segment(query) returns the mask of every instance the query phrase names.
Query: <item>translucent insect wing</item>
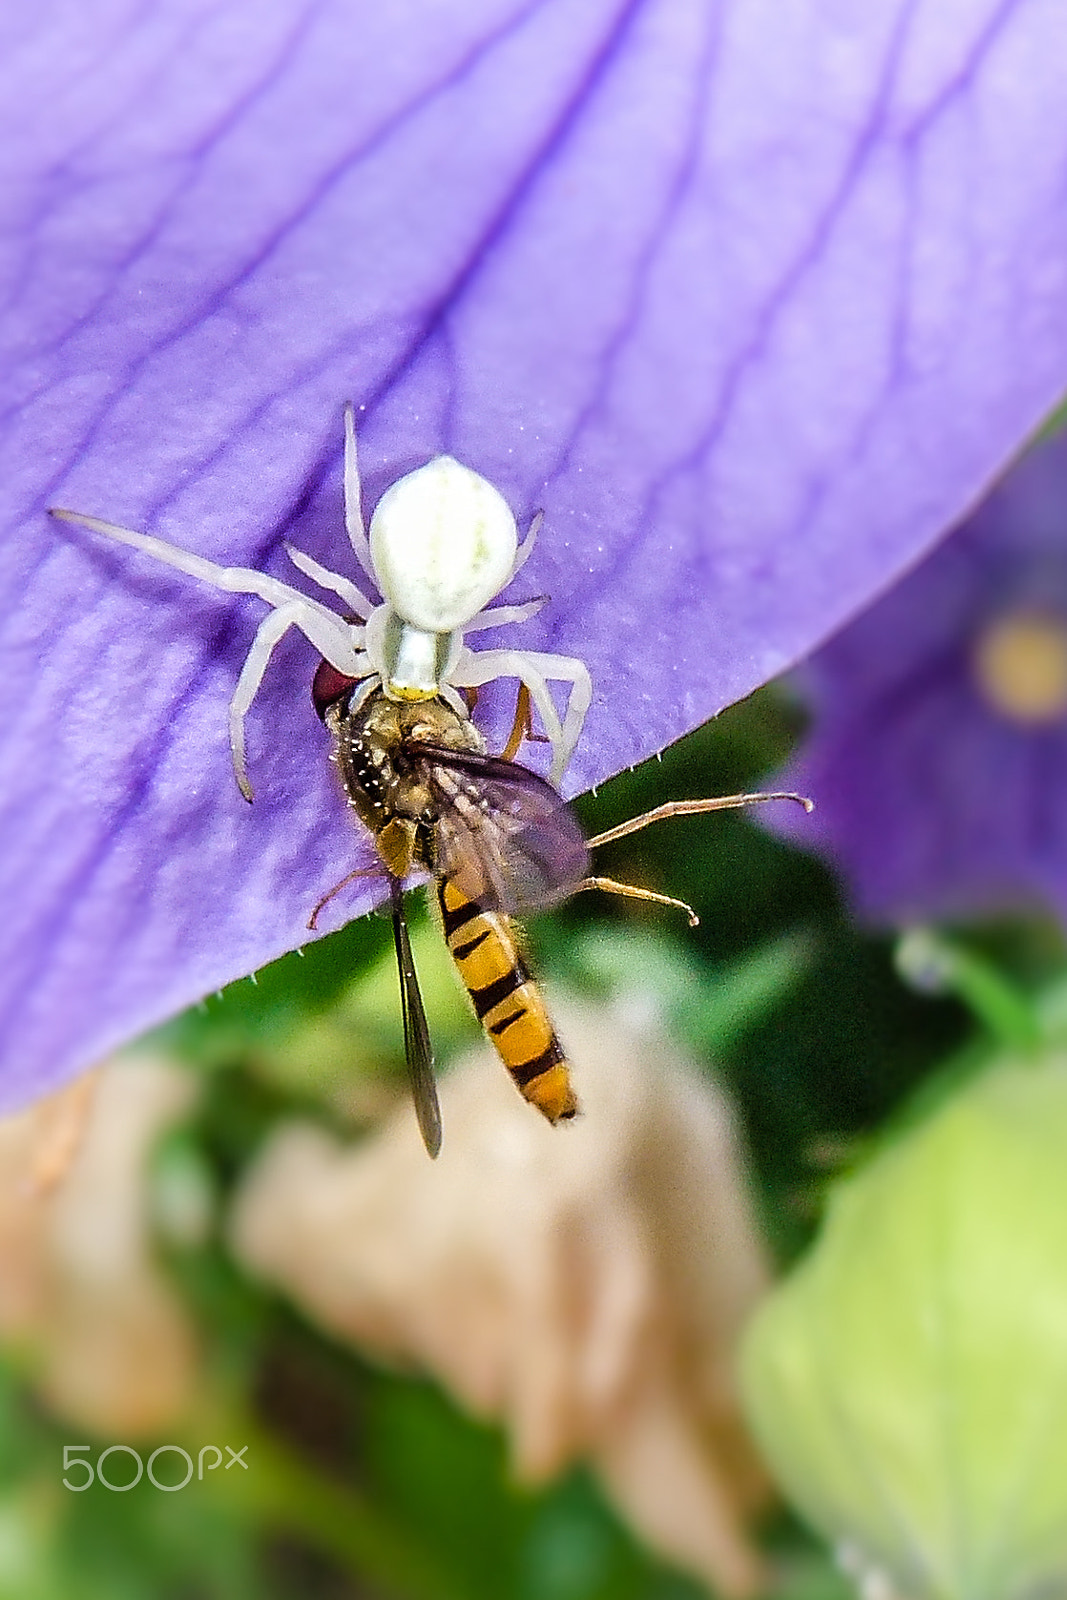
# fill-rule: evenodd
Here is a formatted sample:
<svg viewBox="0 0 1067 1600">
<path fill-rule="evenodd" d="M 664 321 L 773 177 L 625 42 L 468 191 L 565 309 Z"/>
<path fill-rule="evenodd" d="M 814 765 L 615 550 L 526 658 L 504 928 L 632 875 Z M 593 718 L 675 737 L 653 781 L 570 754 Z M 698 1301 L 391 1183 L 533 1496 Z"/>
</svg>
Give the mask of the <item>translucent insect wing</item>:
<svg viewBox="0 0 1067 1600">
<path fill-rule="evenodd" d="M 469 898 L 484 909 L 512 913 L 548 906 L 568 897 L 588 874 L 591 859 L 578 819 L 549 783 L 520 765 L 498 758 L 410 742 L 408 750 L 438 803 L 437 837 L 438 868 L 452 878 Z"/>
<path fill-rule="evenodd" d="M 434 1074 L 432 1046 L 417 976 L 403 904 L 403 890 L 398 880 L 390 879 L 392 920 L 399 981 L 407 1067 L 418 1124 L 427 1150 L 431 1157 L 436 1157 L 442 1147 L 442 1124 Z"/>
</svg>

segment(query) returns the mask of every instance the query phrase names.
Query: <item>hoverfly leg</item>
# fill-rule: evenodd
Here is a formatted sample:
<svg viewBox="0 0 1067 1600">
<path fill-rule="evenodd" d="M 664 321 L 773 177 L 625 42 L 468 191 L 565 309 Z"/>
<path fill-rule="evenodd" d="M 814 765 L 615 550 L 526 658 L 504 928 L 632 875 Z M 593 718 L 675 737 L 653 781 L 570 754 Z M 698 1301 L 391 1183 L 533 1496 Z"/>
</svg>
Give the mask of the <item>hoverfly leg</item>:
<svg viewBox="0 0 1067 1600">
<path fill-rule="evenodd" d="M 427 1151 L 433 1159 L 439 1154 L 442 1141 L 442 1124 L 434 1074 L 432 1045 L 418 981 L 403 903 L 403 888 L 400 880 L 391 874 L 389 880 L 393 930 L 399 980 L 407 1068 L 418 1124 Z"/>
<path fill-rule="evenodd" d="M 590 849 L 613 842 L 663 820 L 678 816 L 690 815 L 722 810 L 742 808 L 752 804 L 785 800 L 800 804 L 809 814 L 814 808 L 814 802 L 810 799 L 793 792 L 755 792 L 699 799 L 686 799 L 669 801 L 587 840 Z"/>
<path fill-rule="evenodd" d="M 511 731 L 504 747 L 500 753 L 500 760 L 513 761 L 521 745 L 525 741 L 540 743 L 548 742 L 547 736 L 534 732 L 532 720 L 532 703 L 529 689 L 525 683 L 520 683 L 516 703 L 516 710 Z"/>
<path fill-rule="evenodd" d="M 512 728 L 506 743 L 500 754 L 502 760 L 513 761 L 524 739 L 529 738 L 532 733 L 532 714 L 530 693 L 525 683 L 520 683 L 517 696 L 515 713 Z"/>
<path fill-rule="evenodd" d="M 306 924 L 307 928 L 312 931 L 316 930 L 318 917 L 327 904 L 344 888 L 350 883 L 361 877 L 372 876 L 379 877 L 383 875 L 384 870 L 380 865 L 354 869 L 345 876 L 328 891 L 316 904 Z"/>
<path fill-rule="evenodd" d="M 575 893 L 593 889 L 618 895 L 652 902 L 684 911 L 691 927 L 698 927 L 699 918 L 692 907 L 687 902 L 657 892 L 624 883 L 602 876 L 593 876 L 584 879 L 575 887 Z"/>
<path fill-rule="evenodd" d="M 753 804 L 776 800 L 788 800 L 799 804 L 809 813 L 815 805 L 811 800 L 793 792 L 754 792 L 708 798 L 669 801 L 589 839 L 587 843 L 590 850 L 628 836 L 656 823 L 673 817 L 740 808 Z M 688 903 L 672 897 L 600 876 L 584 878 L 577 886 L 575 893 L 594 888 L 607 892 L 673 907 L 685 911 L 691 927 L 699 926 L 699 917 Z"/>
</svg>

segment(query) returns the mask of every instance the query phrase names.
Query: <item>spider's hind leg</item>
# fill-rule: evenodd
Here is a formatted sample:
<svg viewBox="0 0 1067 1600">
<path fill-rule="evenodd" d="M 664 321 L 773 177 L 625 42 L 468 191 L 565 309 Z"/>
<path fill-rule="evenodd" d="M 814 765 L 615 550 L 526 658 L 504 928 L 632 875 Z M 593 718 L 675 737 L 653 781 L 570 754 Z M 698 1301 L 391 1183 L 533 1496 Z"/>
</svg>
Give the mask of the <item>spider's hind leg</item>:
<svg viewBox="0 0 1067 1600">
<path fill-rule="evenodd" d="M 344 450 L 344 516 L 346 531 L 359 565 L 372 582 L 377 583 L 367 534 L 362 513 L 361 490 L 355 429 L 354 406 L 350 402 L 345 405 L 344 418 L 345 445 Z"/>
</svg>

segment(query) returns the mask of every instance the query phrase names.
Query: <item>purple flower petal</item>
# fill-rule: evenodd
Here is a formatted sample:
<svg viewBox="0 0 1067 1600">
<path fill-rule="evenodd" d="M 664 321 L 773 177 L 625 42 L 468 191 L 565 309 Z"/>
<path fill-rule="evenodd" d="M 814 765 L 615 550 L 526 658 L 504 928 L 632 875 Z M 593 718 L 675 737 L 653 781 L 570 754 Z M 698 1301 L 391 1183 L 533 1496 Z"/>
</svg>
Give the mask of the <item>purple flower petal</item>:
<svg viewBox="0 0 1067 1600">
<path fill-rule="evenodd" d="M 255 808 L 243 806 L 229 772 L 224 708 L 259 613 L 42 514 L 54 502 L 155 532 L 218 559 L 285 570 L 279 542 L 290 533 L 328 565 L 345 561 L 339 510 L 340 403 L 358 401 L 369 495 L 442 448 L 486 473 L 524 515 L 543 505 L 546 529 L 520 589 L 553 597 L 521 642 L 583 655 L 599 691 L 569 781 L 578 788 L 652 751 L 798 657 L 882 587 L 960 513 L 1056 397 L 1067 367 L 1067 128 L 1062 115 L 1062 15 L 1048 0 L 891 0 L 861 8 L 739 0 L 701 7 L 670 0 L 449 0 L 418 12 L 353 0 L 92 1 L 83 7 L 16 8 L 3 22 L 5 375 L 0 491 L 7 500 L 3 843 L 6 933 L 1 1004 L 7 1101 L 46 1087 L 132 1032 L 300 941 L 309 907 L 360 855 L 306 700 L 314 656 L 298 639 L 280 651 L 249 725 Z"/>
<path fill-rule="evenodd" d="M 841 869 L 862 914 L 894 921 L 975 912 L 1041 898 L 1067 917 L 1067 819 L 1062 802 L 1067 783 L 1067 436 L 1061 434 L 1041 445 L 1008 475 L 970 520 L 909 577 L 820 651 L 802 675 L 816 712 L 812 736 L 784 777 L 821 797 L 809 829 L 798 831 L 783 814 L 769 824 L 825 851 Z"/>
</svg>

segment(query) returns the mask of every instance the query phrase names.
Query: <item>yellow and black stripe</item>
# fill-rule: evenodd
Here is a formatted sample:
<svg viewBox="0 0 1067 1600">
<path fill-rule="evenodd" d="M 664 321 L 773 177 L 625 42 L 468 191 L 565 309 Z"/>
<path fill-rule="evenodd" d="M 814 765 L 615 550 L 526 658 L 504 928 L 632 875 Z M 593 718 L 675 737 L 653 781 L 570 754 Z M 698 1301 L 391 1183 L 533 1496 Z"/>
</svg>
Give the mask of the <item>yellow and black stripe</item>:
<svg viewBox="0 0 1067 1600">
<path fill-rule="evenodd" d="M 523 961 L 510 920 L 501 913 L 486 911 L 469 899 L 453 880 L 443 876 L 437 880 L 437 893 L 447 945 L 483 1027 L 523 1096 L 553 1123 L 574 1116 L 579 1106 L 571 1084 L 569 1068 L 538 987 Z"/>
</svg>

